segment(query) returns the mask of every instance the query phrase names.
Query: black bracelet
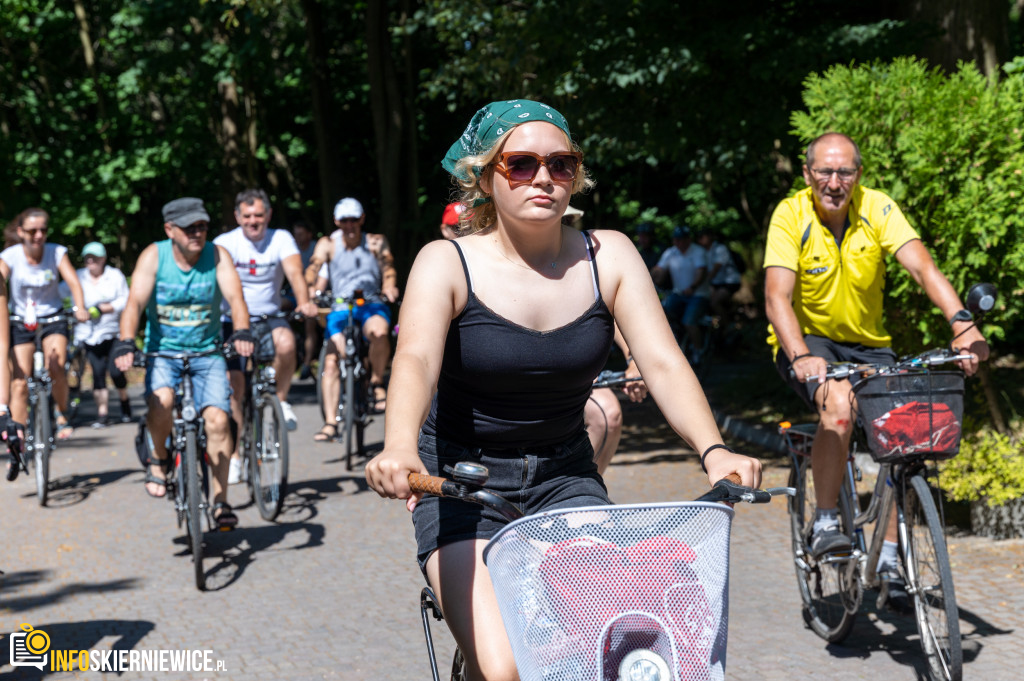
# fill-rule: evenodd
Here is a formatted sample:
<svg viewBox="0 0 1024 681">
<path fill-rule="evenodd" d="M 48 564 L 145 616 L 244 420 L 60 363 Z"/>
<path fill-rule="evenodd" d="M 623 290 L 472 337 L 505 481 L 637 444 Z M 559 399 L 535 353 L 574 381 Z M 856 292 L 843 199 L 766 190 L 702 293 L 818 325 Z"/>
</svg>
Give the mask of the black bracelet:
<svg viewBox="0 0 1024 681">
<path fill-rule="evenodd" d="M 731 448 L 724 444 L 715 444 L 708 447 L 703 453 L 700 458 L 700 464 L 702 469 L 705 474 L 708 472 L 705 465 L 705 460 L 709 453 L 716 449 L 723 449 L 731 453 L 736 453 Z"/>
<path fill-rule="evenodd" d="M 812 353 L 808 352 L 808 353 L 801 354 L 794 357 L 790 360 L 791 367 L 797 361 L 804 358 L 816 356 Z"/>
</svg>

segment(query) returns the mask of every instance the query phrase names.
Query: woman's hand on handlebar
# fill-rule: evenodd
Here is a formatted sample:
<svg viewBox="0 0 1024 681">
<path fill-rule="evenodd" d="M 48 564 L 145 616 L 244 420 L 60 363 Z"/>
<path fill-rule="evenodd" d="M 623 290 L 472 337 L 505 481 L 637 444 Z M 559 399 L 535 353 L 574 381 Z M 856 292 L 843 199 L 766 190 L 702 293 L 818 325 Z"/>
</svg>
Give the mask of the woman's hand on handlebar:
<svg viewBox="0 0 1024 681">
<path fill-rule="evenodd" d="M 386 498 L 406 500 L 407 509 L 411 512 L 423 495 L 411 491 L 408 480 L 410 473 L 428 474 L 416 450 L 409 451 L 384 448 L 386 449 L 369 461 L 365 467 L 365 476 L 368 483 L 379 495 Z"/>
<path fill-rule="evenodd" d="M 641 376 L 639 369 L 634 361 L 630 361 L 624 373 L 624 378 L 629 379 L 642 379 L 629 382 L 623 385 L 622 390 L 632 402 L 640 402 L 644 400 L 648 393 L 647 387 Z"/>
<path fill-rule="evenodd" d="M 724 449 L 716 449 L 707 456 L 705 462 L 709 482 L 713 484 L 733 473 L 739 476 L 741 485 L 756 489 L 760 488 L 762 480 L 762 468 L 760 460 L 740 454 L 730 452 Z"/>
</svg>

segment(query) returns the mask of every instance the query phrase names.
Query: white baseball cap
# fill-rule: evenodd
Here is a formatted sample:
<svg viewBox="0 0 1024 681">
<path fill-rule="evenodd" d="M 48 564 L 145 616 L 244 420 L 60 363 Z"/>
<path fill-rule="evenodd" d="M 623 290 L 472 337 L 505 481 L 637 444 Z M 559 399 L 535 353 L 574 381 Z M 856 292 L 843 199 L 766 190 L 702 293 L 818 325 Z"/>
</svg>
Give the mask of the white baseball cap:
<svg viewBox="0 0 1024 681">
<path fill-rule="evenodd" d="M 362 205 L 357 199 L 349 197 L 341 200 L 337 203 L 334 209 L 334 220 L 342 220 L 348 218 L 359 218 L 363 216 L 364 212 Z"/>
</svg>

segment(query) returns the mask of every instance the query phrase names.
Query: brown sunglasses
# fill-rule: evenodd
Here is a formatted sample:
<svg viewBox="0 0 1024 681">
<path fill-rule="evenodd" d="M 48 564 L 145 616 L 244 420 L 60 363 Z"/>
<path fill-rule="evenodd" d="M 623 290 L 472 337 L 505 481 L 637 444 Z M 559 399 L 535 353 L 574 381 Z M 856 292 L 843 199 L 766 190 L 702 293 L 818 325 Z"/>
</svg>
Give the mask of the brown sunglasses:
<svg viewBox="0 0 1024 681">
<path fill-rule="evenodd" d="M 510 188 L 514 188 L 531 183 L 542 165 L 546 168 L 551 179 L 560 182 L 570 182 L 574 180 L 582 161 L 582 154 L 574 151 L 567 151 L 555 152 L 544 157 L 530 151 L 513 151 L 501 153 L 495 165 L 496 171 L 508 181 Z"/>
</svg>

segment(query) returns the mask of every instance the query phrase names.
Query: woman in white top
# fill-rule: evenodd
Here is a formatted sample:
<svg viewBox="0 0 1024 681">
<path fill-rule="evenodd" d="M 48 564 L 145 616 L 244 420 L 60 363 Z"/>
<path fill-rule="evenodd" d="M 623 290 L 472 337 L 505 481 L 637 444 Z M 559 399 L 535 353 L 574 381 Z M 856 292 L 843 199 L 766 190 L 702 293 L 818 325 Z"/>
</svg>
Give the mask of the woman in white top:
<svg viewBox="0 0 1024 681">
<path fill-rule="evenodd" d="M 90 317 L 89 321 L 76 325 L 75 339 L 84 345 L 86 357 L 92 369 L 93 379 L 93 396 L 97 409 L 97 418 L 91 427 L 100 429 L 108 424 L 108 392 L 106 379 L 108 372 L 120 396 L 121 423 L 131 422 L 131 411 L 128 397 L 126 377 L 110 359 L 110 350 L 119 333 L 120 316 L 127 303 L 129 288 L 124 274 L 119 270 L 106 264 L 107 256 L 105 247 L 100 242 L 89 242 L 82 251 L 86 266 L 76 271 L 82 286 L 84 302 Z"/>
<path fill-rule="evenodd" d="M 23 212 L 17 220 L 17 233 L 22 243 L 6 249 L 0 254 L 0 273 L 9 284 L 12 313 L 25 321 L 11 322 L 10 333 L 14 359 L 11 386 L 11 415 L 16 422 L 26 423 L 28 398 L 27 377 L 32 371 L 36 324 L 35 320 L 59 314 L 64 306 L 58 285 L 61 279 L 66 282 L 74 303 L 73 313 L 76 320 L 82 322 L 89 320 L 78 277 L 64 246 L 46 243 L 49 215 L 44 209 L 30 208 Z M 68 324 L 58 321 L 42 328 L 42 348 L 52 380 L 52 393 L 58 409 L 56 416 L 57 438 L 63 440 L 71 436 L 72 430 L 63 412 L 67 409 L 68 389 L 64 368 L 68 338 Z"/>
</svg>

